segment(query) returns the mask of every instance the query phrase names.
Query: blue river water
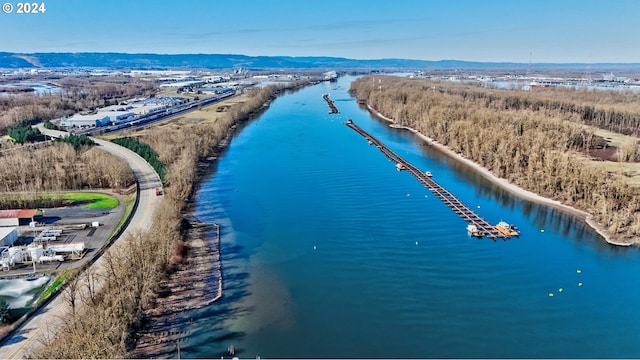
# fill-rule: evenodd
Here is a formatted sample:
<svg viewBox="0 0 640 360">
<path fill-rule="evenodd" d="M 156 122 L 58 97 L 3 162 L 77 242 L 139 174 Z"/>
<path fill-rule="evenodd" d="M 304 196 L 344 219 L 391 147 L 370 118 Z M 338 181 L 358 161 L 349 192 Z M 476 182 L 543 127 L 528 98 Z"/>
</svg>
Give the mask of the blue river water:
<svg viewBox="0 0 640 360">
<path fill-rule="evenodd" d="M 558 211 L 524 201 L 490 184 L 465 166 L 430 148 L 409 132 L 390 128 L 367 112 L 347 93 L 352 77 L 342 77 L 337 84 L 321 83 L 278 98 L 259 118 L 245 125 L 197 190 L 195 215 L 202 220 L 220 223 L 224 298 L 197 313 L 182 349 L 182 357 L 211 358 L 228 357 L 227 348 L 233 346 L 236 356 L 244 358 L 371 358 L 556 358 L 615 357 L 640 358 L 640 250 L 610 246 L 585 224 Z M 396 171 L 394 164 L 342 122 L 350 118 L 419 168 L 431 171 L 435 179 L 491 223 L 502 220 L 519 225 L 521 238 L 494 241 L 469 237 L 464 229 L 467 224 L 408 173 Z M 323 95 L 328 92 L 342 114 L 330 116 Z"/>
</svg>

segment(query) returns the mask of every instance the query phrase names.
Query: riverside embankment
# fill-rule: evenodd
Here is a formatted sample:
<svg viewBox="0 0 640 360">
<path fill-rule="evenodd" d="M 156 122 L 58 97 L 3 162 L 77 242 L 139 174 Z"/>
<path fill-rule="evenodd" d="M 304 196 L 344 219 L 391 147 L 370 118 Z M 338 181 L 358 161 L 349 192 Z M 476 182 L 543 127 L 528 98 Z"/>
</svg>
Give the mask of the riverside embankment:
<svg viewBox="0 0 640 360">
<path fill-rule="evenodd" d="M 598 149 L 608 146 L 604 139 L 594 134 L 593 128 L 585 125 L 576 114 L 585 110 L 576 98 L 588 96 L 569 90 L 556 90 L 557 100 L 549 96 L 543 99 L 536 94 L 502 90 L 493 91 L 466 84 L 441 83 L 418 79 L 408 79 L 400 77 L 385 77 L 385 91 L 374 90 L 369 77 L 354 81 L 350 90 L 358 99 L 397 121 L 399 125 L 410 127 L 430 136 L 453 150 L 491 170 L 497 176 L 541 195 L 589 212 L 590 218 L 602 224 L 611 232 L 610 241 L 624 244 L 636 242 L 640 235 L 640 203 L 638 190 L 633 181 L 633 169 L 635 164 L 621 162 L 614 167 L 615 163 L 595 160 L 608 158 L 612 150 L 629 161 L 635 158 L 624 155 L 632 151 L 624 145 L 607 150 L 608 155 Z M 608 111 L 618 114 L 624 106 L 620 105 Z M 582 115 L 587 122 L 589 115 Z"/>
<path fill-rule="evenodd" d="M 520 198 L 560 210 L 577 218 L 581 219 L 595 230 L 604 240 L 610 244 L 620 246 L 638 246 L 638 243 L 620 241 L 615 238 L 600 224 L 593 220 L 592 216 L 588 212 L 562 203 L 556 200 L 550 199 L 522 188 L 512 183 L 505 179 L 498 177 L 486 168 L 454 151 L 449 147 L 440 143 L 436 140 L 429 137 L 410 127 L 398 125 L 396 121 L 385 116 L 368 104 L 366 104 L 367 109 L 377 117 L 388 122 L 390 127 L 407 130 L 411 132 L 428 144 L 436 148 L 441 152 L 472 169 L 494 184 L 515 195 Z"/>
<path fill-rule="evenodd" d="M 184 211 L 181 228 L 183 241 L 179 241 L 175 263 L 158 285 L 159 289 L 154 300 L 154 304 L 145 310 L 145 327 L 136 332 L 137 342 L 132 353 L 134 357 L 178 356 L 180 344 L 191 334 L 188 328 L 197 311 L 222 298 L 222 282 L 220 240 L 221 228 L 215 221 L 203 222 L 192 215 L 192 204 L 193 189 L 199 185 L 202 178 L 216 163 L 217 159 L 226 149 L 234 136 L 248 122 L 267 109 L 272 101 L 286 91 L 292 91 L 309 85 L 309 82 L 300 81 L 295 83 L 261 89 L 243 101 L 230 105 L 234 115 L 209 119 L 215 126 L 182 130 L 166 141 L 170 143 L 180 142 L 185 133 L 200 134 L 209 137 L 213 134 L 220 133 L 225 135 L 210 142 L 211 152 L 205 149 L 192 153 L 199 158 L 190 160 L 193 166 L 183 169 L 182 176 L 188 178 L 190 191 L 186 192 L 188 198 L 178 202 Z M 153 133 L 146 139 L 155 140 L 156 149 L 164 150 Z M 160 129 L 160 136 L 164 135 Z"/>
<path fill-rule="evenodd" d="M 276 99 L 265 112 L 235 136 L 195 195 L 194 215 L 203 221 L 220 223 L 223 282 L 223 298 L 198 311 L 186 327 L 181 347 L 183 357 L 226 357 L 231 345 L 238 357 L 640 357 L 640 346 L 626 335 L 640 331 L 640 316 L 624 304 L 640 302 L 640 290 L 635 286 L 640 269 L 638 249 L 608 246 L 580 217 L 515 196 L 405 130 L 389 128 L 388 123 L 375 119 L 346 93 L 352 78 L 346 77 L 333 84 L 319 84 Z M 406 172 L 400 172 L 374 148 L 367 145 L 360 136 L 341 124 L 350 118 L 420 169 L 429 170 L 437 181 L 493 224 L 501 219 L 520 226 L 521 238 L 504 241 L 468 238 L 463 221 Z M 329 115 L 321 94 L 329 93 L 341 114 Z"/>
</svg>

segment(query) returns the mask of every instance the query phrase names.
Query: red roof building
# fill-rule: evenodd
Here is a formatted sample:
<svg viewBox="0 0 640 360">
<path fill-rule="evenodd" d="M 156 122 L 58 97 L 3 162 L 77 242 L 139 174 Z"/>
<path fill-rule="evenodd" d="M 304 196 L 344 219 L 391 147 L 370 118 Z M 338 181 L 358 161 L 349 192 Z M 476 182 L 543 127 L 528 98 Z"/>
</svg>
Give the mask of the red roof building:
<svg viewBox="0 0 640 360">
<path fill-rule="evenodd" d="M 0 210 L 0 226 L 18 226 L 22 223 L 26 222 L 27 224 L 32 221 L 37 212 L 37 209 L 11 209 L 7 210 Z"/>
</svg>

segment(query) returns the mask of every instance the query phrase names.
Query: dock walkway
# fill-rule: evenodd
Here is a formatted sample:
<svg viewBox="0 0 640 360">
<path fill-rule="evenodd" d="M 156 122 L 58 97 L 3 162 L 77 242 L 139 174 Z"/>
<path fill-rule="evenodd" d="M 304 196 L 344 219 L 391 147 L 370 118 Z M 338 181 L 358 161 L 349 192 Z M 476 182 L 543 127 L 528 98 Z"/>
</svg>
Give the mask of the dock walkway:
<svg viewBox="0 0 640 360">
<path fill-rule="evenodd" d="M 476 226 L 482 236 L 493 239 L 499 238 L 506 239 L 512 237 L 501 232 L 494 226 L 489 223 L 465 205 L 446 189 L 435 181 L 429 176 L 403 158 L 370 134 L 365 131 L 357 125 L 351 119 L 343 123 L 358 133 L 366 139 L 370 145 L 374 145 L 390 160 L 395 163 L 398 170 L 407 170 L 435 195 L 464 220 Z"/>
<path fill-rule="evenodd" d="M 329 114 L 338 114 L 340 113 L 336 106 L 334 104 L 333 99 L 332 101 L 329 97 L 329 94 L 325 94 L 324 93 L 323 98 L 327 103 L 328 107 L 329 105 L 330 110 Z"/>
</svg>

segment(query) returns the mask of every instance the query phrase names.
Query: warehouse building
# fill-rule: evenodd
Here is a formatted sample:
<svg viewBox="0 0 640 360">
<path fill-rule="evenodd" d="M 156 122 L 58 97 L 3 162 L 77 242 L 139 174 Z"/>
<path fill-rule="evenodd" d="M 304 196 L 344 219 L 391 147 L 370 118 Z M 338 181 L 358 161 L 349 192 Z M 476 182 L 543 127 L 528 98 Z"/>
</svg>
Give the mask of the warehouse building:
<svg viewBox="0 0 640 360">
<path fill-rule="evenodd" d="M 66 128 L 86 128 L 101 127 L 120 124 L 140 120 L 142 117 L 164 112 L 175 106 L 183 104 L 189 100 L 179 97 L 152 97 L 150 98 L 133 99 L 127 102 L 116 105 L 112 105 L 99 109 L 94 114 L 77 114 L 61 121 L 59 125 Z"/>
<path fill-rule="evenodd" d="M 130 120 L 134 117 L 134 113 L 130 111 L 102 111 L 102 110 L 94 114 L 85 115 L 77 114 L 60 122 L 61 126 L 69 128 L 98 127 L 106 126 L 111 124 L 115 124 Z"/>
<path fill-rule="evenodd" d="M 202 92 L 206 94 L 212 94 L 221 95 L 231 93 L 234 91 L 232 88 L 226 87 L 205 87 L 201 89 Z"/>
<path fill-rule="evenodd" d="M 14 226 L 27 225 L 34 221 L 37 211 L 36 209 L 11 209 L 9 210 L 0 210 L 0 227 L 5 226 Z"/>
<path fill-rule="evenodd" d="M 65 119 L 60 122 L 60 125 L 64 127 L 70 128 L 77 127 L 75 128 L 90 127 L 99 127 L 109 125 L 111 121 L 110 117 L 106 114 L 102 113 L 96 113 L 98 114 L 83 115 L 77 114 L 69 118 Z"/>
<path fill-rule="evenodd" d="M 11 246 L 17 241 L 18 237 L 17 229 L 14 227 L 9 227 L 1 228 L 0 226 L 0 246 L 9 247 Z"/>
<path fill-rule="evenodd" d="M 112 111 L 104 112 L 101 114 L 106 114 L 109 118 L 111 123 L 113 124 L 117 124 L 133 120 L 133 119 L 135 115 L 133 112 L 125 110 L 121 110 L 117 111 Z"/>
</svg>

